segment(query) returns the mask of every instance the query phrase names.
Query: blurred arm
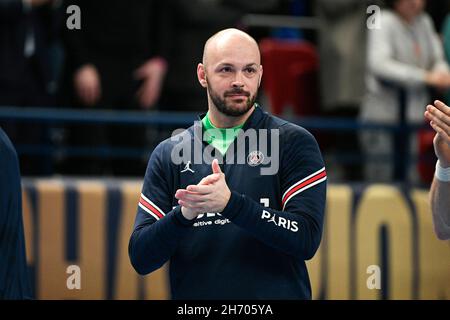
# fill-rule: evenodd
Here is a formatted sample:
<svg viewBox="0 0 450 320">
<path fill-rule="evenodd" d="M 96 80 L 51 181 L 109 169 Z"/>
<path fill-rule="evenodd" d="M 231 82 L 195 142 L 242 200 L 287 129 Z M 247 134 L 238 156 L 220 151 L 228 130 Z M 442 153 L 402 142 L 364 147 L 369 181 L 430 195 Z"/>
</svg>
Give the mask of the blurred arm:
<svg viewBox="0 0 450 320">
<path fill-rule="evenodd" d="M 433 222 L 435 230 L 437 237 L 441 240 L 450 240 L 450 182 L 445 182 L 441 181 L 434 177 L 430 192 L 431 205 L 432 211 Z"/>
<path fill-rule="evenodd" d="M 438 159 L 435 176 L 430 191 L 430 198 L 433 221 L 435 232 L 438 238 L 442 240 L 450 239 L 450 182 L 448 178 L 448 174 L 450 170 L 450 108 L 441 101 L 436 100 L 433 105 L 428 105 L 424 114 L 431 126 L 436 132 L 433 143 L 435 153 Z"/>
</svg>

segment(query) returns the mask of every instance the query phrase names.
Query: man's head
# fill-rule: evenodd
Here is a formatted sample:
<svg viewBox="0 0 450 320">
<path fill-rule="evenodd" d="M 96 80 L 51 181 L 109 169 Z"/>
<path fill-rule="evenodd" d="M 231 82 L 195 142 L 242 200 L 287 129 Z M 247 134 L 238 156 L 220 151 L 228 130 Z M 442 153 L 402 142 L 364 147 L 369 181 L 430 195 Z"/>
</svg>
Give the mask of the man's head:
<svg viewBox="0 0 450 320">
<path fill-rule="evenodd" d="M 419 15 L 423 12 L 426 4 L 426 0 L 386 0 L 385 3 L 387 7 L 393 10 L 407 21 L 411 21 L 415 19 Z"/>
<path fill-rule="evenodd" d="M 203 63 L 200 63 L 197 68 L 197 75 L 200 83 L 208 92 L 208 98 L 209 108 L 214 107 L 224 115 L 236 117 L 241 116 L 248 112 L 254 104 L 256 98 L 262 75 L 262 68 L 260 60 L 260 54 L 258 46 L 255 40 L 247 34 L 237 29 L 226 29 L 215 34 L 205 43 L 203 58 Z"/>
</svg>

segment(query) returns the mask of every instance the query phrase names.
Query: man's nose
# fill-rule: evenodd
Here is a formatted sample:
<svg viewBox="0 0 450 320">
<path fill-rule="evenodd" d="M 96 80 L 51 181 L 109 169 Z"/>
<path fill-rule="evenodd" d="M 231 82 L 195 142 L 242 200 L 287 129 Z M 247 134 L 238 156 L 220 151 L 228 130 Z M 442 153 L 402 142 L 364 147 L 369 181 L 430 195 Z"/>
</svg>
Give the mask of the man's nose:
<svg viewBox="0 0 450 320">
<path fill-rule="evenodd" d="M 244 83 L 242 77 L 243 76 L 242 73 L 238 72 L 237 72 L 235 77 L 232 83 L 232 86 L 235 88 L 240 88 L 244 87 Z"/>
</svg>

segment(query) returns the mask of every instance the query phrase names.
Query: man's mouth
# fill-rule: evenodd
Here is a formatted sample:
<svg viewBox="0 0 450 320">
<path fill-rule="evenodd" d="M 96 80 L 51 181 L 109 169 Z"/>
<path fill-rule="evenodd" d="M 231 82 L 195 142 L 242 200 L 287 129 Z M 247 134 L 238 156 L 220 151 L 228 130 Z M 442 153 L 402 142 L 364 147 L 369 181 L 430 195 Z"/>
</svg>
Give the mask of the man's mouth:
<svg viewBox="0 0 450 320">
<path fill-rule="evenodd" d="M 249 97 L 249 94 L 245 92 L 241 92 L 237 93 L 238 92 L 234 93 L 228 93 L 224 96 L 229 97 L 239 97 L 243 98 L 245 97 Z"/>
</svg>

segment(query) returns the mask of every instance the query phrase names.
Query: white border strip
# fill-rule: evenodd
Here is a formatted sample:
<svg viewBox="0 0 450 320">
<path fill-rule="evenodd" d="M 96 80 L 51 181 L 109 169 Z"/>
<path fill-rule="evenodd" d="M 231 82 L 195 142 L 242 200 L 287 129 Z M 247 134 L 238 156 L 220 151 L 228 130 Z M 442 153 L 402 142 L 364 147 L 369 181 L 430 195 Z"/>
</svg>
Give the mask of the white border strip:
<svg viewBox="0 0 450 320">
<path fill-rule="evenodd" d="M 320 173 L 325 170 L 325 167 L 324 167 L 319 170 L 315 172 L 303 179 L 293 185 L 283 194 L 282 199 L 284 199 L 285 195 L 291 190 L 298 185 L 314 176 Z"/>
<path fill-rule="evenodd" d="M 161 218 L 159 217 L 149 209 L 143 205 L 139 202 L 139 207 L 143 209 L 145 211 L 151 215 L 157 220 L 158 220 Z"/>
<path fill-rule="evenodd" d="M 314 183 L 309 184 L 302 188 L 298 190 L 291 195 L 289 197 L 284 204 L 282 209 L 283 211 L 285 207 L 289 200 L 294 196 L 316 185 L 326 180 L 327 178 L 326 176 L 318 180 L 313 182 Z"/>
<path fill-rule="evenodd" d="M 143 194 L 141 192 L 141 197 L 150 204 L 156 209 L 164 216 L 165 216 L 165 213 L 157 206 Z"/>
</svg>

